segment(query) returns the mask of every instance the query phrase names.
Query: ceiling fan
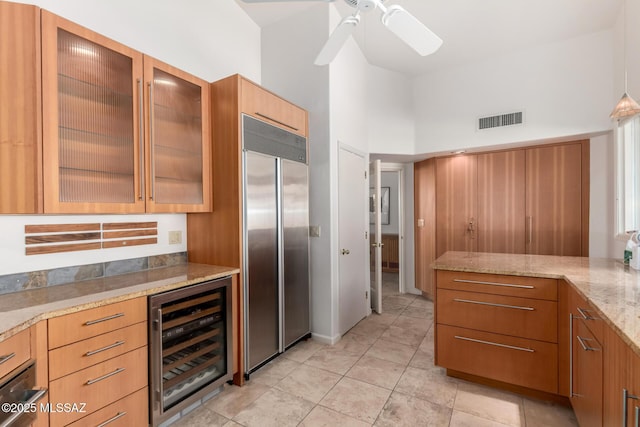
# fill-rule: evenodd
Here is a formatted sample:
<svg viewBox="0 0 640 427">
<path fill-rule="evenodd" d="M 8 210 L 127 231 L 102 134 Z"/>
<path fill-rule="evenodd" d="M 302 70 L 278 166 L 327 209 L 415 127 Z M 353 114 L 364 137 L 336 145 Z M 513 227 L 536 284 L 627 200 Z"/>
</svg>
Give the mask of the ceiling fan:
<svg viewBox="0 0 640 427">
<path fill-rule="evenodd" d="M 442 43 L 441 39 L 414 16 L 399 5 L 392 5 L 388 7 L 383 4 L 386 0 L 344 0 L 347 4 L 356 9 L 354 13 L 345 17 L 334 30 L 315 60 L 315 65 L 326 65 L 332 61 L 360 21 L 360 13 L 367 12 L 378 8 L 382 14 L 381 18 L 382 24 L 409 46 L 422 56 L 427 56 L 438 50 Z M 241 0 L 246 3 L 261 3 L 291 1 L 319 1 L 317 0 Z M 321 0 L 327 2 L 332 2 L 336 0 Z"/>
</svg>

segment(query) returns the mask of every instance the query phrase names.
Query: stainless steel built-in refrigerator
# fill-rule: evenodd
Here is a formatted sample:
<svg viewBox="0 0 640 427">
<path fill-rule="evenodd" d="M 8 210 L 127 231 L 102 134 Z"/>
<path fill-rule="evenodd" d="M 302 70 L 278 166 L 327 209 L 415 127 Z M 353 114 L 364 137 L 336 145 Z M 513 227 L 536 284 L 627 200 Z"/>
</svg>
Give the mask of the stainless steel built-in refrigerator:
<svg viewBox="0 0 640 427">
<path fill-rule="evenodd" d="M 243 229 L 244 251 L 245 321 L 245 376 L 302 338 L 310 335 L 309 304 L 309 234 L 307 145 L 305 138 L 243 114 L 243 186 L 244 220 Z"/>
</svg>

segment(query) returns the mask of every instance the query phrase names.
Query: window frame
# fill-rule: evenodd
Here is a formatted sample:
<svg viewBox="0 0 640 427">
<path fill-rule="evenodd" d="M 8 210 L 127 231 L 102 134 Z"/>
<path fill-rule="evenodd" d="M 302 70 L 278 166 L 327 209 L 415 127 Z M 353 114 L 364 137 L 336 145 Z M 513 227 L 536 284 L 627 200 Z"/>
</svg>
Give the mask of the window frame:
<svg viewBox="0 0 640 427">
<path fill-rule="evenodd" d="M 615 238 L 621 240 L 628 240 L 630 231 L 640 231 L 640 114 L 618 122 L 614 128 L 615 154 L 615 199 L 616 203 L 615 228 Z M 635 217 L 630 220 L 630 216 Z"/>
</svg>

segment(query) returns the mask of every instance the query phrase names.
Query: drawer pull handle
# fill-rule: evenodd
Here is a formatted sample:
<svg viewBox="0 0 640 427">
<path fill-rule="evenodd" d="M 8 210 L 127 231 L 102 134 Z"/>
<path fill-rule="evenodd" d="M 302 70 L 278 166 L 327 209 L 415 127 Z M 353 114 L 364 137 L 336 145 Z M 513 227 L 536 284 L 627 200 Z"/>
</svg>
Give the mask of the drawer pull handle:
<svg viewBox="0 0 640 427">
<path fill-rule="evenodd" d="M 532 353 L 536 351 L 533 349 L 514 346 L 503 344 L 487 341 L 470 338 L 466 337 L 458 336 L 454 336 L 454 338 L 473 342 L 478 343 L 490 345 L 515 350 L 528 352 Z"/>
<path fill-rule="evenodd" d="M 577 307 L 577 310 L 584 320 L 597 320 L 597 319 L 589 314 L 589 310 L 580 308 L 581 307 Z"/>
<path fill-rule="evenodd" d="M 94 379 L 90 379 L 86 381 L 85 385 L 91 385 L 98 382 L 125 371 L 125 368 L 119 368 L 111 372 L 100 377 Z"/>
<path fill-rule="evenodd" d="M 622 404 L 622 424 L 623 426 L 627 426 L 627 417 L 628 399 L 639 400 L 639 396 L 630 395 L 627 389 L 623 389 Z"/>
<path fill-rule="evenodd" d="M 97 427 L 103 427 L 109 424 L 126 415 L 127 413 L 128 412 L 124 411 L 116 414 L 116 415 L 109 419 L 96 426 Z"/>
<path fill-rule="evenodd" d="M 514 309 L 526 311 L 534 311 L 535 309 L 531 307 L 518 306 L 502 304 L 493 303 L 478 301 L 455 298 L 454 297 L 453 301 L 458 302 L 490 306 L 504 308 Z"/>
<path fill-rule="evenodd" d="M 299 129 L 289 125 L 281 121 L 275 119 L 259 112 L 256 112 L 255 114 L 260 117 L 264 118 L 279 124 L 287 127 L 295 131 L 298 131 Z"/>
<path fill-rule="evenodd" d="M 476 284 L 496 286 L 507 287 L 519 288 L 526 289 L 535 289 L 535 286 L 527 285 L 523 285 L 503 283 L 490 282 L 480 281 L 469 280 L 457 279 L 453 279 L 454 282 L 463 283 Z"/>
<path fill-rule="evenodd" d="M 600 351 L 600 349 L 599 348 L 591 347 L 586 344 L 586 341 L 592 341 L 591 339 L 583 338 L 577 335 L 576 336 L 577 339 L 584 351 Z"/>
<path fill-rule="evenodd" d="M 13 352 L 9 354 L 4 356 L 0 357 L 0 365 L 3 364 L 17 355 L 15 354 L 17 353 Z"/>
<path fill-rule="evenodd" d="M 114 343 L 110 345 L 103 347 L 102 348 L 86 352 L 84 356 L 91 356 L 104 351 L 117 347 L 126 343 L 123 339 L 122 341 L 117 341 Z"/>
<path fill-rule="evenodd" d="M 122 313 L 118 313 L 113 315 L 98 319 L 85 322 L 85 326 L 88 326 L 117 318 L 122 317 L 126 314 Z"/>
</svg>

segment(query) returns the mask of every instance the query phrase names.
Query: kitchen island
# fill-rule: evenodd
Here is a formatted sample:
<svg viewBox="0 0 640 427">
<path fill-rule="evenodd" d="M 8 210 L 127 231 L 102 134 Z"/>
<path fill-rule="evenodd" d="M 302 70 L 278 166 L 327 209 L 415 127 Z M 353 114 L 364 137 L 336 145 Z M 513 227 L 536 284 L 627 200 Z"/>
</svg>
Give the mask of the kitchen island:
<svg viewBox="0 0 640 427">
<path fill-rule="evenodd" d="M 449 374 L 555 400 L 554 396 L 570 400 L 581 425 L 626 425 L 640 414 L 640 362 L 640 273 L 626 266 L 620 260 L 577 257 L 461 252 L 446 252 L 431 265 L 436 271 L 436 364 L 446 368 Z"/>
</svg>

